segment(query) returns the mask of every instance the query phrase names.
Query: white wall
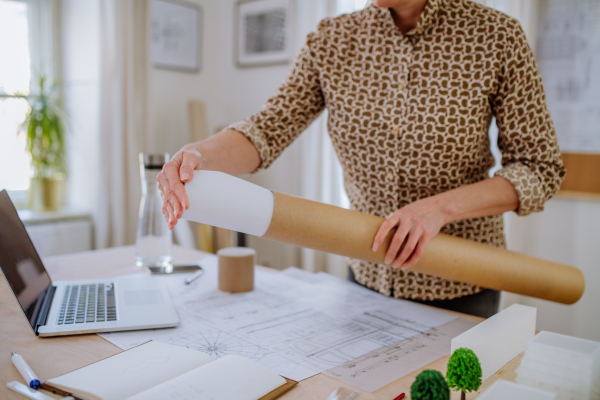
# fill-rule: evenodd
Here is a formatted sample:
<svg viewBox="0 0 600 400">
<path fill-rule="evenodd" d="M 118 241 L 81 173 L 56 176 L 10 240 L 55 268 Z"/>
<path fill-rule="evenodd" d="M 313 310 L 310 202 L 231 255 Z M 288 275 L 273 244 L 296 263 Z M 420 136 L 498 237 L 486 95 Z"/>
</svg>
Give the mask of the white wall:
<svg viewBox="0 0 600 400">
<path fill-rule="evenodd" d="M 507 215 L 507 236 L 509 249 L 540 258 L 575 266 L 583 272 L 586 280 L 586 290 L 580 301 L 573 305 L 565 305 L 512 294 L 503 294 L 502 308 L 516 302 L 538 307 L 537 328 L 600 341 L 600 266 L 600 200 L 557 197 L 547 202 L 544 212 L 530 215 L 526 217 L 518 217 L 513 213 Z"/>
<path fill-rule="evenodd" d="M 168 152 L 172 155 L 184 145 L 190 142 L 187 102 L 192 99 L 199 99 L 205 102 L 207 114 L 209 132 L 213 131 L 220 122 L 218 117 L 221 109 L 220 105 L 219 70 L 218 56 L 220 38 L 214 34 L 219 28 L 219 22 L 216 17 L 220 6 L 220 2 L 205 0 L 190 0 L 200 6 L 202 10 L 201 52 L 202 52 L 200 71 L 196 73 L 192 73 L 161 69 L 151 67 L 149 73 L 149 90 L 148 107 L 149 115 L 147 152 Z"/>
</svg>

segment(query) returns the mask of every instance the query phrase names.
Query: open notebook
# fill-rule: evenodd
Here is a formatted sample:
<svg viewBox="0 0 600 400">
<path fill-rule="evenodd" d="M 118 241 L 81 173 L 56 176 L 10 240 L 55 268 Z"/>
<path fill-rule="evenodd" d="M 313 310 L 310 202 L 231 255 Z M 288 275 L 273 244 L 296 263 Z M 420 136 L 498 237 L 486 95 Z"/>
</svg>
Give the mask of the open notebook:
<svg viewBox="0 0 600 400">
<path fill-rule="evenodd" d="M 131 400 L 151 399 L 246 400 L 266 400 L 275 399 L 295 385 L 295 381 L 287 380 L 259 364 L 244 357 L 230 355 L 216 360 L 209 356 L 200 352 L 182 347 L 151 341 L 98 362 L 45 382 L 41 387 L 62 395 L 71 395 L 84 400 Z"/>
</svg>

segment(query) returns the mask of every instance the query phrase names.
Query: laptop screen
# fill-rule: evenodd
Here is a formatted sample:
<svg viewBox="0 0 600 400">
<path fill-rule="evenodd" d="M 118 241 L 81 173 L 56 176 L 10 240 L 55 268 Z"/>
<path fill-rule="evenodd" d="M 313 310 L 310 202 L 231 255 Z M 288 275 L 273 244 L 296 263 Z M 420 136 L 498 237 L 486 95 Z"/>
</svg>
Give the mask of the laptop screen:
<svg viewBox="0 0 600 400">
<path fill-rule="evenodd" d="M 35 331 L 38 314 L 43 302 L 46 290 L 51 283 L 50 279 L 33 244 L 10 199 L 6 190 L 1 190 L 0 195 L 0 267 L 6 279 L 32 327 Z"/>
</svg>

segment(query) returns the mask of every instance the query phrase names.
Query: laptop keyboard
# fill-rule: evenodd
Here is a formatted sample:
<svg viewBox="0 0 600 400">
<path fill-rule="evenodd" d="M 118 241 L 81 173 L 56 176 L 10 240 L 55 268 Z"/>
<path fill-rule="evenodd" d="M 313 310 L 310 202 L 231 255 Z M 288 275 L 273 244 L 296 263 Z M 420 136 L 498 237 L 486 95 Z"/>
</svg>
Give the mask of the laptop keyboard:
<svg viewBox="0 0 600 400">
<path fill-rule="evenodd" d="M 58 325 L 97 322 L 116 321 L 117 317 L 115 297 L 114 284 L 98 283 L 100 284 L 76 285 L 70 285 L 66 286 L 65 294 L 63 298 L 57 323 Z"/>
</svg>

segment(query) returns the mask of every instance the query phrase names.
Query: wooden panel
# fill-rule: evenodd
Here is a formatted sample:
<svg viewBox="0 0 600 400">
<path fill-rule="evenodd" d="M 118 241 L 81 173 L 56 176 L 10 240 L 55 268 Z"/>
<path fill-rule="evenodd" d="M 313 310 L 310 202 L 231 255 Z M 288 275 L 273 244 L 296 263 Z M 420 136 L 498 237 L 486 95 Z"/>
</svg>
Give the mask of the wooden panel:
<svg viewBox="0 0 600 400">
<path fill-rule="evenodd" d="M 562 155 L 564 164 L 567 170 L 566 178 L 561 187 L 561 191 L 572 192 L 578 192 L 595 193 L 600 194 L 600 154 L 585 154 L 563 153 Z"/>
</svg>

